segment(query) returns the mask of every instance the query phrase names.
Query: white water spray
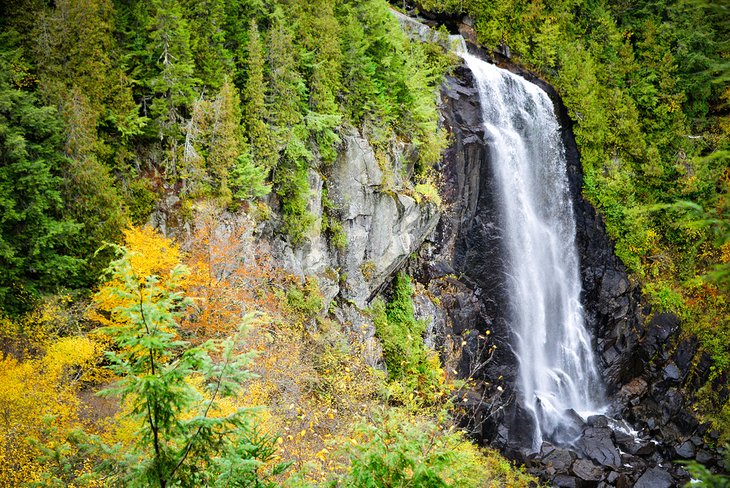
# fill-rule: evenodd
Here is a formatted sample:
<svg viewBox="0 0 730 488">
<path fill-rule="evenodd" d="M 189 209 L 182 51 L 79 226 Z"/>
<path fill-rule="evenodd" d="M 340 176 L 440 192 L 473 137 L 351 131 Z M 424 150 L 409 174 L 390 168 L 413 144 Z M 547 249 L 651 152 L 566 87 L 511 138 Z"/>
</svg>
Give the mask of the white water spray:
<svg viewBox="0 0 730 488">
<path fill-rule="evenodd" d="M 564 426 L 570 425 L 570 408 L 583 417 L 599 412 L 602 405 L 602 387 L 595 366 L 590 337 L 584 326 L 584 314 L 580 302 L 581 284 L 575 238 L 575 224 L 567 177 L 565 152 L 552 102 L 544 91 L 520 77 L 498 68 L 462 51 L 461 55 L 473 73 L 477 84 L 499 201 L 508 269 L 509 315 L 516 340 L 514 346 L 520 367 L 519 387 L 525 406 L 530 409 L 536 423 L 533 448 L 538 450 L 544 436 L 558 441 Z"/>
</svg>

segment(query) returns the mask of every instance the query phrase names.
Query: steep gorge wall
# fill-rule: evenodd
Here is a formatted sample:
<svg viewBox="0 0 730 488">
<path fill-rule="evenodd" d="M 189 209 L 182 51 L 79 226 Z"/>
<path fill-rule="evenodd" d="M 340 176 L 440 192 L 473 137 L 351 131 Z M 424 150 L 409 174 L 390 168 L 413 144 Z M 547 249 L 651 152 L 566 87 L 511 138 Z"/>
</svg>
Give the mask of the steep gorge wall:
<svg viewBox="0 0 730 488">
<path fill-rule="evenodd" d="M 634 441 L 607 428 L 602 419 L 583 424 L 583 449 L 564 451 L 563 464 L 556 463 L 549 451 L 532 454 L 524 448 L 530 444 L 531 422 L 515 391 L 518 363 L 510 348 L 511 338 L 506 318 L 505 270 L 501 245 L 502 227 L 497 209 L 488 151 L 472 74 L 462 64 L 442 85 L 443 122 L 452 134 L 452 142 L 439 169 L 443 182 L 444 212 L 434 233 L 421 249 L 419 262 L 410 268 L 427 292 L 418 301 L 423 318 L 430 320 L 448 369 L 472 380 L 472 388 L 457 399 L 457 411 L 474 436 L 531 465 L 535 472 L 561 486 L 625 486 L 626 482 L 640 486 L 676 486 L 687 480 L 686 472 L 668 461 L 692 458 L 719 467 L 720 457 L 712 447 L 712 434 L 690 414 L 689 398 L 683 391 L 699 386 L 707 377 L 708 357 L 696 357 L 696 342 L 691 339 L 679 340 L 679 320 L 671 314 L 653 314 L 642 300 L 640 287 L 629 279 L 625 267 L 614 254 L 612 244 L 596 211 L 581 195 L 582 175 L 580 156 L 571 129 L 572 123 L 555 89 L 507 60 L 473 49 L 482 56 L 538 84 L 552 98 L 561 124 L 577 226 L 577 244 L 580 255 L 583 290 L 582 300 L 610 403 L 608 415 L 629 421 L 640 433 L 641 441 Z M 587 457 L 595 468 L 587 471 L 582 459 Z M 700 365 L 691 374 L 693 358 Z"/>
</svg>

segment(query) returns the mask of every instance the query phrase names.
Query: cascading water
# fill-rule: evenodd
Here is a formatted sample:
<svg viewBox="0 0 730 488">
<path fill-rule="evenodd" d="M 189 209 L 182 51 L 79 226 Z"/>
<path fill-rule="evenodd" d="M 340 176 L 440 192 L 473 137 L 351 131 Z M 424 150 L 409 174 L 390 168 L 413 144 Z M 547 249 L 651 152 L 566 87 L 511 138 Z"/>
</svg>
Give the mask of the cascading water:
<svg viewBox="0 0 730 488">
<path fill-rule="evenodd" d="M 602 387 L 595 366 L 590 337 L 584 326 L 584 315 L 580 301 L 581 285 L 578 256 L 575 245 L 575 224 L 568 185 L 565 153 L 552 103 L 546 93 L 537 86 L 507 71 L 496 67 L 462 51 L 462 56 L 476 79 L 498 195 L 504 246 L 507 256 L 507 278 L 512 327 L 515 337 L 514 349 L 520 365 L 519 387 L 525 407 L 531 411 L 536 423 L 533 448 L 539 449 L 543 435 L 559 442 L 566 442 L 566 426 L 571 425 L 571 409 L 583 417 L 597 412 L 602 406 Z"/>
</svg>

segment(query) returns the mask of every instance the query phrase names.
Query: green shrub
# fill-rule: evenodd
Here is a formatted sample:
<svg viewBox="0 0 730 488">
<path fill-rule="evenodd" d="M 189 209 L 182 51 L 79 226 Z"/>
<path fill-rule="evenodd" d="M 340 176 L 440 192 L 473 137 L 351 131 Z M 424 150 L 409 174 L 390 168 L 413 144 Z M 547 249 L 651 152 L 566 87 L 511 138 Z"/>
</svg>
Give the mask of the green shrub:
<svg viewBox="0 0 730 488">
<path fill-rule="evenodd" d="M 412 299 L 413 289 L 410 278 L 402 272 L 396 276 L 393 286 L 393 296 L 386 305 L 382 300 L 374 300 L 371 313 L 376 330 L 376 334 L 382 345 L 390 382 L 388 388 L 388 393 L 393 401 L 417 408 L 422 405 L 430 405 L 444 398 L 447 387 L 444 383 L 445 376 L 436 353 L 426 348 L 422 337 L 425 331 L 426 323 L 415 319 Z"/>
<path fill-rule="evenodd" d="M 372 422 L 359 424 L 355 431 L 354 441 L 346 450 L 350 459 L 351 467 L 346 477 L 337 481 L 336 486 L 360 488 L 394 488 L 417 487 L 423 488 L 470 487 L 494 487 L 503 486 L 526 487 L 537 481 L 510 466 L 508 462 L 488 451 L 481 451 L 459 432 L 428 419 L 415 417 L 400 409 L 389 409 L 374 415 Z M 496 456 L 499 468 L 494 470 Z"/>
<path fill-rule="evenodd" d="M 286 306 L 291 313 L 297 318 L 297 322 L 301 325 L 306 321 L 314 317 L 323 310 L 323 300 L 317 280 L 314 276 L 307 276 L 303 284 L 291 284 L 286 293 L 285 300 Z"/>
</svg>

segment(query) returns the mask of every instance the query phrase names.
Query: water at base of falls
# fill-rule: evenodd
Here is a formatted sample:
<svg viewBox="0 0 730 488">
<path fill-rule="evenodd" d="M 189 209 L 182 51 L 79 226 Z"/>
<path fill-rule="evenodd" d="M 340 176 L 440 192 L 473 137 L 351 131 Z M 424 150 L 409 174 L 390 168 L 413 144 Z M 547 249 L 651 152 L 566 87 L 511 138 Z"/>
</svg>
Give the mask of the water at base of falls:
<svg viewBox="0 0 730 488">
<path fill-rule="evenodd" d="M 507 257 L 507 285 L 510 304 L 509 317 L 515 338 L 513 347 L 519 362 L 519 388 L 524 406 L 531 412 L 536 424 L 532 447 L 538 450 L 544 436 L 556 442 L 570 443 L 576 413 L 582 418 L 602 412 L 603 398 L 602 386 L 595 366 L 590 337 L 584 326 L 584 314 L 580 301 L 581 285 L 578 256 L 575 244 L 575 223 L 568 184 L 565 154 L 552 102 L 544 91 L 516 75 L 463 52 L 461 54 L 476 80 L 497 191 L 504 247 Z"/>
</svg>

